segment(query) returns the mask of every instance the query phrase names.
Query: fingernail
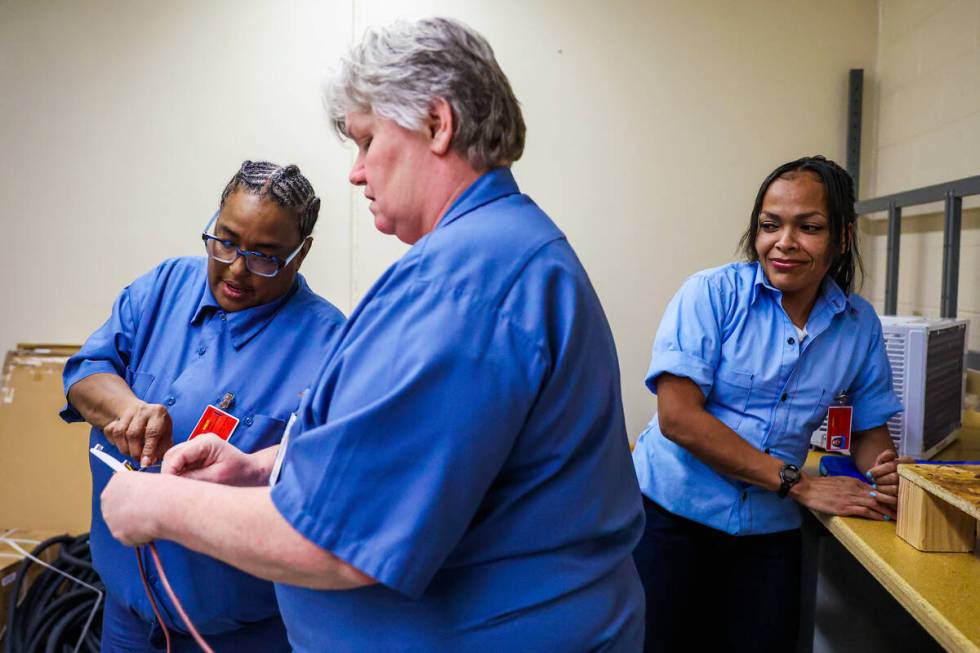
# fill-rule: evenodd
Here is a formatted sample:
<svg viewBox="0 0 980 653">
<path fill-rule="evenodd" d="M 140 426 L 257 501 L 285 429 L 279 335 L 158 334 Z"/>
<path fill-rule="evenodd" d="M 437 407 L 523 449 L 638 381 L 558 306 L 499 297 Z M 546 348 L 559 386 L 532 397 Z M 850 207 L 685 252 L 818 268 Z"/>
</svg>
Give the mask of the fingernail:
<svg viewBox="0 0 980 653">
<path fill-rule="evenodd" d="M 877 495 L 877 493 L 873 491 L 872 491 L 869 493 L 871 497 L 876 497 Z"/>
<path fill-rule="evenodd" d="M 871 484 L 872 488 L 877 489 L 877 487 L 876 483 L 872 482 Z"/>
<path fill-rule="evenodd" d="M 883 518 L 884 521 L 891 521 L 891 520 L 890 516 L 886 515 L 884 515 Z"/>
<path fill-rule="evenodd" d="M 872 478 L 872 474 L 870 470 L 865 473 L 866 478 L 867 478 L 870 480 Z"/>
<path fill-rule="evenodd" d="M 151 461 L 149 457 L 145 457 L 141 459 L 141 467 L 146 467 L 150 465 Z"/>
</svg>

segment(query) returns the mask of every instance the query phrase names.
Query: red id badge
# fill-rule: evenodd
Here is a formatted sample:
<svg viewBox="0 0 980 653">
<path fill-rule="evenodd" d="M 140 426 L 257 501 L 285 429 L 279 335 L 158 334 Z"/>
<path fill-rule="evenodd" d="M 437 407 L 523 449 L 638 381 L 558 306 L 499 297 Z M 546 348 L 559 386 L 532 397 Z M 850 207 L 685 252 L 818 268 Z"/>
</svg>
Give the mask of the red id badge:
<svg viewBox="0 0 980 653">
<path fill-rule="evenodd" d="M 849 449 L 851 432 L 852 414 L 852 406 L 830 406 L 828 410 L 827 423 L 827 428 L 826 451 L 844 451 Z"/>
<path fill-rule="evenodd" d="M 208 433 L 212 433 L 227 441 L 235 430 L 239 422 L 239 419 L 228 413 L 212 405 L 208 405 L 188 439 L 192 439 L 202 434 Z"/>
</svg>

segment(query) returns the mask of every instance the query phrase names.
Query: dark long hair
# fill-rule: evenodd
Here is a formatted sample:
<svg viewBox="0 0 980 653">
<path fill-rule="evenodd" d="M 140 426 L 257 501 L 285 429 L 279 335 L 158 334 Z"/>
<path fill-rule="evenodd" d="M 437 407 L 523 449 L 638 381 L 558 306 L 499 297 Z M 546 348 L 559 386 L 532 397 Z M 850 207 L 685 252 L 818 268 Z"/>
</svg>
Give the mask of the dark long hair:
<svg viewBox="0 0 980 653">
<path fill-rule="evenodd" d="M 760 186 L 751 214 L 749 226 L 739 242 L 739 248 L 747 260 L 753 262 L 759 260 L 755 245 L 759 227 L 759 216 L 765 195 L 769 187 L 774 181 L 791 173 L 807 171 L 816 175 L 824 186 L 826 199 L 831 246 L 834 256 L 827 274 L 834 280 L 844 293 L 849 295 L 854 289 L 856 269 L 860 271 L 863 278 L 864 269 L 858 248 L 854 190 L 853 181 L 849 173 L 833 161 L 819 155 L 802 158 L 782 164 L 767 176 Z"/>
</svg>

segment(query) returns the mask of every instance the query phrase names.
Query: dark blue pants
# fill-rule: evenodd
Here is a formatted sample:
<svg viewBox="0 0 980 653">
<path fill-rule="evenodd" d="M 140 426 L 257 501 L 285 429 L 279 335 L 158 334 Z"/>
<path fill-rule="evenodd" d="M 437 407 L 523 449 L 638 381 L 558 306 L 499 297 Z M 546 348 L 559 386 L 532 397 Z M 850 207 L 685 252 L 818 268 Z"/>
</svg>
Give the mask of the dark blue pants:
<svg viewBox="0 0 980 653">
<path fill-rule="evenodd" d="M 107 596 L 104 609 L 101 653 L 159 653 L 165 650 L 165 642 L 162 632 L 156 624 L 147 622 L 126 606 Z M 288 643 L 284 623 L 277 617 L 252 624 L 232 632 L 218 635 L 203 635 L 206 641 L 216 653 L 289 653 L 291 649 Z M 171 632 L 172 653 L 200 653 L 200 649 L 192 637 Z"/>
<path fill-rule="evenodd" d="M 796 651 L 800 616 L 800 582 L 801 538 L 799 529 L 771 534 L 737 537 L 677 516 L 644 497 L 646 524 L 644 535 L 634 551 L 634 558 L 646 592 L 646 636 L 644 649 L 647 653 L 708 650 L 743 652 Z"/>
</svg>

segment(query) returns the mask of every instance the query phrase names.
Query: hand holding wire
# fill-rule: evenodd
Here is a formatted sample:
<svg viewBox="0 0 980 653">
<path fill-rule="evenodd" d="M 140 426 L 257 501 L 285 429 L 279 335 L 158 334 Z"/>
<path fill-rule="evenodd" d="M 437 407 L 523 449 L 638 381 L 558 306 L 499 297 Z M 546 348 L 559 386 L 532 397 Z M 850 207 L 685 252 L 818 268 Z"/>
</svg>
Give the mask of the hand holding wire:
<svg viewBox="0 0 980 653">
<path fill-rule="evenodd" d="M 163 405 L 149 403 L 134 399 L 118 417 L 103 427 L 103 432 L 107 439 L 121 452 L 138 461 L 143 468 L 159 460 L 165 451 L 172 446 L 172 419 Z"/>
<path fill-rule="evenodd" d="M 161 615 L 154 594 L 148 582 L 139 546 L 143 544 L 148 546 L 161 582 L 174 607 L 194 640 L 205 653 L 215 653 L 200 634 L 187 614 L 169 582 L 153 540 L 156 524 L 150 517 L 157 514 L 151 507 L 147 509 L 145 502 L 168 496 L 164 487 L 158 487 L 174 481 L 169 478 L 154 474 L 125 473 L 132 470 L 129 464 L 115 459 L 104 451 L 99 444 L 90 450 L 93 455 L 117 472 L 113 474 L 100 497 L 103 517 L 113 536 L 121 542 L 134 547 L 141 579 L 155 616 L 165 636 L 167 653 L 171 653 L 172 645 L 169 631 Z"/>
<path fill-rule="evenodd" d="M 152 503 L 167 495 L 164 488 L 159 486 L 166 480 L 155 474 L 117 473 L 112 476 L 100 496 L 102 515 L 114 538 L 129 546 L 137 546 L 149 542 L 156 537 L 156 522 Z"/>
<path fill-rule="evenodd" d="M 255 486 L 264 485 L 268 478 L 268 471 L 255 456 L 244 453 L 236 447 L 214 434 L 203 434 L 172 448 L 164 455 L 161 472 L 165 475 L 174 475 L 196 480 L 238 486 Z"/>
</svg>

